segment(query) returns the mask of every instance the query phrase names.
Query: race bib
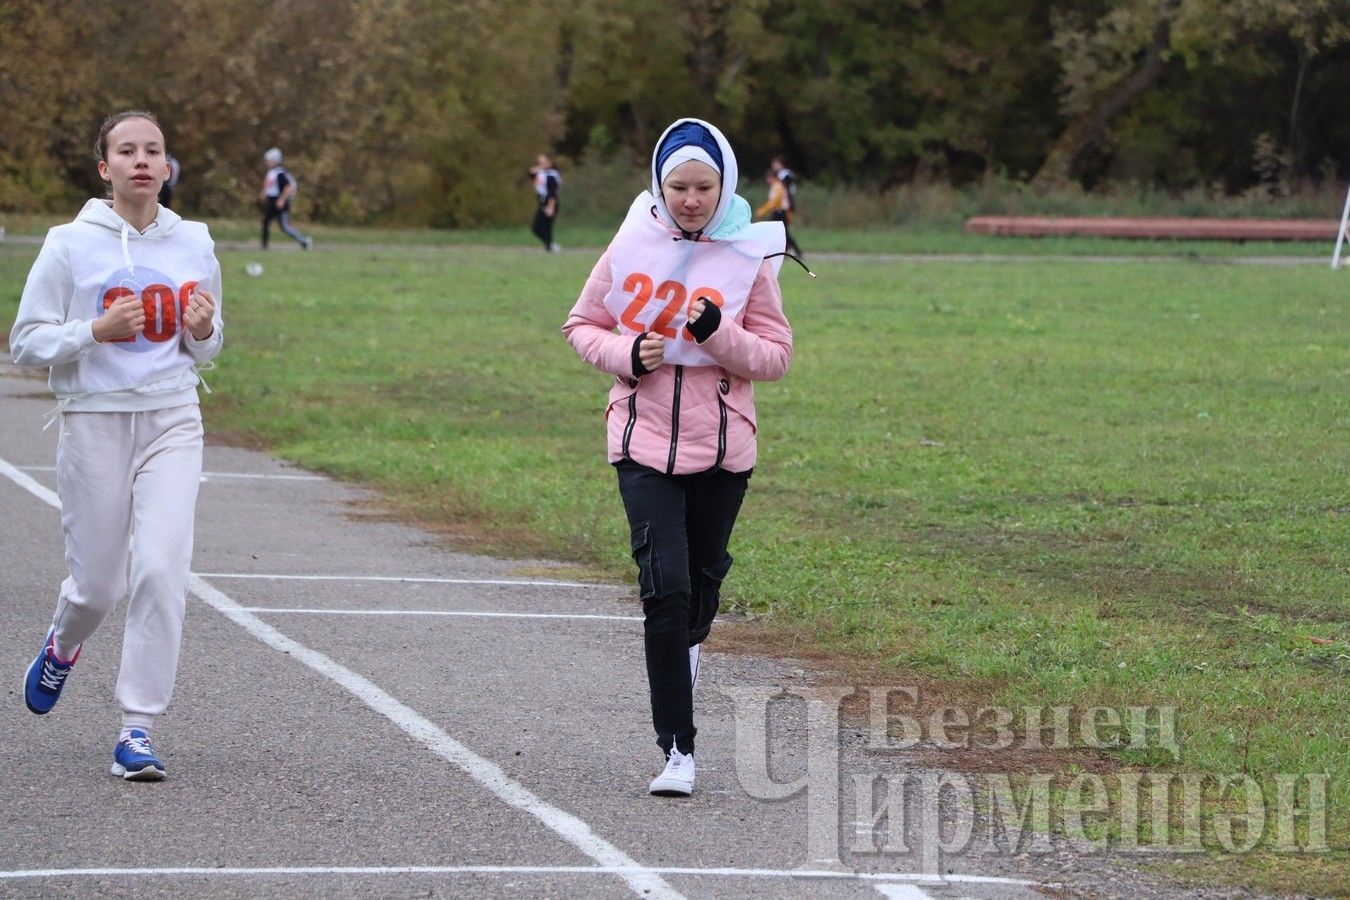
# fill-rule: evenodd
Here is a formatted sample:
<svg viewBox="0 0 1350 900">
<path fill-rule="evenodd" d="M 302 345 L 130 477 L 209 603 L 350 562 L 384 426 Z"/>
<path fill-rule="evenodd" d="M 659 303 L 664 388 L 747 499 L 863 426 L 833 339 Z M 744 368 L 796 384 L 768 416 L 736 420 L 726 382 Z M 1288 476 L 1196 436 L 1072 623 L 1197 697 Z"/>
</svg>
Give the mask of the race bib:
<svg viewBox="0 0 1350 900">
<path fill-rule="evenodd" d="M 735 319 L 741 316 L 764 256 L 782 249 L 783 231 L 775 222 L 749 226 L 737 232 L 733 239 L 695 242 L 676 238 L 650 213 L 655 199 L 645 191 L 633 203 L 610 248 L 612 288 L 603 302 L 618 322 L 621 333 L 632 336 L 652 331 L 667 338 L 664 357 L 666 363 L 694 366 L 716 365 L 716 361 L 698 345 L 685 328 L 691 306 L 701 298 L 720 307 L 723 317 Z"/>
</svg>

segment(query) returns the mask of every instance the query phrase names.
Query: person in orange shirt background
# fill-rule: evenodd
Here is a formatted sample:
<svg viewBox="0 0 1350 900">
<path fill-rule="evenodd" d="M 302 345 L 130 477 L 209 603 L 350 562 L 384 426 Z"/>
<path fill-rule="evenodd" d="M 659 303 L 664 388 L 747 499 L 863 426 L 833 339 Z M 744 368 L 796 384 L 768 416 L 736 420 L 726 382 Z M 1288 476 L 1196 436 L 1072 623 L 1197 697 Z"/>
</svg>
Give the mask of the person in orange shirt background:
<svg viewBox="0 0 1350 900">
<path fill-rule="evenodd" d="M 755 210 L 755 219 L 767 219 L 783 223 L 787 250 L 799 258 L 803 255 L 799 245 L 794 240 L 788 227 L 792 219 L 791 200 L 788 188 L 773 170 L 768 170 L 764 177 L 769 190 L 769 196 L 765 203 Z"/>
</svg>

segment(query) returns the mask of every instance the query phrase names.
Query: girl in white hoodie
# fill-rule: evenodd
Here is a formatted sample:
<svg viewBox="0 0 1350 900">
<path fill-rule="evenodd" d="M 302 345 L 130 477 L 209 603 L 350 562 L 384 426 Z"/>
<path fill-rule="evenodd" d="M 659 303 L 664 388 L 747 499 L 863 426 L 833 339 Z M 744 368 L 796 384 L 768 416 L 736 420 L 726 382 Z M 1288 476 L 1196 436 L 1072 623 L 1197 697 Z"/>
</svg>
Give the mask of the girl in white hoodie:
<svg viewBox="0 0 1350 900">
<path fill-rule="evenodd" d="M 202 455 L 202 426 L 197 393 L 198 371 L 218 354 L 222 345 L 221 274 L 206 225 L 183 220 L 156 200 L 169 171 L 163 134 L 152 114 L 132 110 L 108 117 L 95 143 L 99 174 L 109 184 L 112 200 L 90 199 L 72 223 L 51 229 L 29 275 L 10 337 L 11 354 L 19 366 L 50 367 L 49 384 L 59 400 L 55 413 L 60 423 L 57 475 L 69 576 L 63 581 L 52 625 L 25 679 L 25 703 L 33 713 L 45 714 L 55 705 L 83 645 L 124 596 L 129 596 L 117 695 L 123 726 L 114 750 L 113 774 L 128 780 L 161 780 L 166 773 L 150 742 L 150 729 L 172 695 L 180 647 Z"/>
</svg>

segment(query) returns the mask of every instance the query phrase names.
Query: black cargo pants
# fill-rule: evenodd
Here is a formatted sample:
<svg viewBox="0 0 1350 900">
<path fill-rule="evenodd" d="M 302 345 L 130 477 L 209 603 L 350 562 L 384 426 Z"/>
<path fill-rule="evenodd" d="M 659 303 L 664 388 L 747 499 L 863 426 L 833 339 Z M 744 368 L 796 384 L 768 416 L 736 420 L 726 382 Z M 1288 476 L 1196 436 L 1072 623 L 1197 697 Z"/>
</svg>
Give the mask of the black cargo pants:
<svg viewBox="0 0 1350 900">
<path fill-rule="evenodd" d="M 667 754 L 674 743 L 682 753 L 693 754 L 696 729 L 693 724 L 692 691 L 688 649 L 706 639 L 718 609 L 721 585 L 733 561 L 726 548 L 751 474 L 715 471 L 686 475 L 668 475 L 626 459 L 616 463 L 620 490 L 631 529 L 633 556 L 638 568 L 640 596 L 644 612 L 644 643 L 653 719 L 658 744 Z"/>
</svg>

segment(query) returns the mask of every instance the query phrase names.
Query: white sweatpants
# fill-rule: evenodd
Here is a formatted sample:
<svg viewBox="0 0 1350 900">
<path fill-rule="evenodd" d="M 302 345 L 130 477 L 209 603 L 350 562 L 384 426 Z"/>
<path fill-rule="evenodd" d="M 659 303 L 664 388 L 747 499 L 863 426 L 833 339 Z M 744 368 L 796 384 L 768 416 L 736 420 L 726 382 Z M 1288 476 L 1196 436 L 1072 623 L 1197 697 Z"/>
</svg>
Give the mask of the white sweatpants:
<svg viewBox="0 0 1350 900">
<path fill-rule="evenodd" d="M 195 508 L 202 463 L 202 426 L 199 406 L 193 404 L 145 412 L 75 412 L 63 414 L 56 466 L 69 577 L 63 582 L 53 623 L 56 652 L 66 657 L 91 636 L 123 597 L 130 593 L 116 697 L 123 712 L 123 726 L 148 728 L 170 702 L 176 674 L 194 534 Z"/>
</svg>

